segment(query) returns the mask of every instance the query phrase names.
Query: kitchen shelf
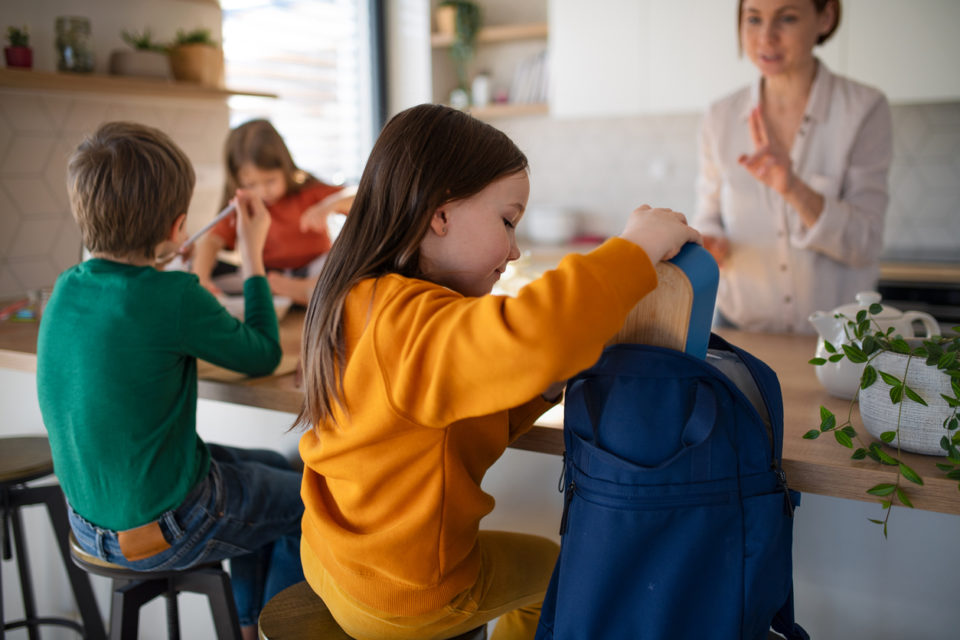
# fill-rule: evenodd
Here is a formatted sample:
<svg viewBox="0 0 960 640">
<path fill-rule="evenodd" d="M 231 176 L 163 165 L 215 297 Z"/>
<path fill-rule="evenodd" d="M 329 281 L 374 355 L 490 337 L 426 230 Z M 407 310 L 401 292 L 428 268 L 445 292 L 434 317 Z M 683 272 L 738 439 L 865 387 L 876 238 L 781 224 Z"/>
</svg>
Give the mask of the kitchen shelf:
<svg viewBox="0 0 960 640">
<path fill-rule="evenodd" d="M 471 115 L 479 119 L 484 120 L 496 118 L 533 115 L 542 115 L 548 113 L 550 107 L 545 103 L 493 103 L 486 107 L 478 108 L 470 108 L 468 111 Z"/>
<path fill-rule="evenodd" d="M 495 25 L 481 28 L 477 35 L 476 43 L 480 44 L 532 39 L 545 39 L 548 35 L 548 23 L 530 23 L 528 24 L 515 24 Z M 431 47 L 436 48 L 442 48 L 452 46 L 454 39 L 453 34 L 439 33 L 431 33 Z"/>
<path fill-rule="evenodd" d="M 231 90 L 169 80 L 140 78 L 97 74 L 63 73 L 15 69 L 0 69 L 0 88 L 6 88 L 74 92 L 210 99 L 217 98 L 221 99 L 236 95 L 276 98 L 276 94 L 261 92 Z"/>
</svg>

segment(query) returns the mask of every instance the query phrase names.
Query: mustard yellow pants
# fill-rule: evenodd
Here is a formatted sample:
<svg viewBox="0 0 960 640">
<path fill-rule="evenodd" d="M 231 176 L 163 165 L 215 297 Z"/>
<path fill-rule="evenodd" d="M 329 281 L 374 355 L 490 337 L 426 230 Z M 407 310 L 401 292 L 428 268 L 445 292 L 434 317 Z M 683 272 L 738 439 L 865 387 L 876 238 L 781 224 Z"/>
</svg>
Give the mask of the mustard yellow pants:
<svg viewBox="0 0 960 640">
<path fill-rule="evenodd" d="M 490 640 L 530 640 L 534 638 L 543 599 L 560 547 L 550 539 L 524 534 L 481 530 L 479 534 L 481 565 L 477 582 L 440 610 L 415 616 L 393 616 L 364 605 L 341 591 L 326 572 L 312 576 L 311 585 L 318 593 L 336 620 L 348 634 L 359 640 L 443 640 L 466 632 L 499 617 Z"/>
</svg>

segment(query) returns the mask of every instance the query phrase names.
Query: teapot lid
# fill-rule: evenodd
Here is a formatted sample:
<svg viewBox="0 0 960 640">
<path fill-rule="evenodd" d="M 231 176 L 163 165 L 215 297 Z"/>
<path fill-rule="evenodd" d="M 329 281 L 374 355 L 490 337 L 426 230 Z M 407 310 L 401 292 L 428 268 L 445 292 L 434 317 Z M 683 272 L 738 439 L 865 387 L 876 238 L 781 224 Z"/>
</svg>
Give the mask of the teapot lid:
<svg viewBox="0 0 960 640">
<path fill-rule="evenodd" d="M 881 295 L 875 291 L 863 291 L 856 294 L 856 303 L 852 303 L 839 306 L 833 312 L 841 314 L 851 319 L 855 318 L 858 312 L 863 309 L 868 309 L 872 304 L 881 303 Z M 876 319 L 886 319 L 890 320 L 898 318 L 903 315 L 899 309 L 883 304 L 883 308 L 881 312 L 873 316 Z"/>
</svg>

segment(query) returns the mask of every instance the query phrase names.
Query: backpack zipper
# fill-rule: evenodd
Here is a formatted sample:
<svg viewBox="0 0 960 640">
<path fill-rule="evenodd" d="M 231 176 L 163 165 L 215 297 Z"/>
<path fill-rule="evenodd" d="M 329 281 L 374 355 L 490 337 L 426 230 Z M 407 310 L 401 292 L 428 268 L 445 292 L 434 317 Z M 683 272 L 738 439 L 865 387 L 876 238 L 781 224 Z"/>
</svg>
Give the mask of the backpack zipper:
<svg viewBox="0 0 960 640">
<path fill-rule="evenodd" d="M 574 492 L 576 488 L 575 482 L 571 481 L 565 490 L 564 504 L 560 526 L 559 535 L 563 536 L 566 530 L 569 507 L 573 497 Z"/>
<path fill-rule="evenodd" d="M 789 490 L 787 485 L 785 472 L 783 470 L 779 465 L 776 465 L 775 471 L 778 482 L 784 493 L 784 512 L 792 518 L 794 514 L 795 507 L 790 496 Z"/>
</svg>

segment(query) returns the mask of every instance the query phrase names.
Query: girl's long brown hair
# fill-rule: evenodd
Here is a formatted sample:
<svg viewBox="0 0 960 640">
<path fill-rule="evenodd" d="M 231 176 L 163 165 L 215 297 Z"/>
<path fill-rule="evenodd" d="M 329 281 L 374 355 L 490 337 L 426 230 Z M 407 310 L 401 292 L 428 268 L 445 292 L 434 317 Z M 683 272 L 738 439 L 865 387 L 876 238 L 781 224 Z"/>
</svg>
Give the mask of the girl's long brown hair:
<svg viewBox="0 0 960 640">
<path fill-rule="evenodd" d="M 222 209 L 234 196 L 239 185 L 237 177 L 240 167 L 246 164 L 250 164 L 261 170 L 269 170 L 280 169 L 284 174 L 287 195 L 296 193 L 305 186 L 319 182 L 315 177 L 297 167 L 282 137 L 269 121 L 261 119 L 255 119 L 238 126 L 230 131 L 224 147 L 224 158 L 227 176 L 220 208 Z"/>
<path fill-rule="evenodd" d="M 370 154 L 346 222 L 325 263 L 307 309 L 301 348 L 305 393 L 304 404 L 294 426 L 322 428 L 334 416 L 334 407 L 343 405 L 342 375 L 346 359 L 342 320 L 343 304 L 350 289 L 363 279 L 395 273 L 410 277 L 423 277 L 420 262 L 420 244 L 428 230 L 432 213 L 445 203 L 468 198 L 498 179 L 527 169 L 527 158 L 503 132 L 459 111 L 444 106 L 427 104 L 414 107 L 395 115 L 383 129 Z"/>
</svg>

